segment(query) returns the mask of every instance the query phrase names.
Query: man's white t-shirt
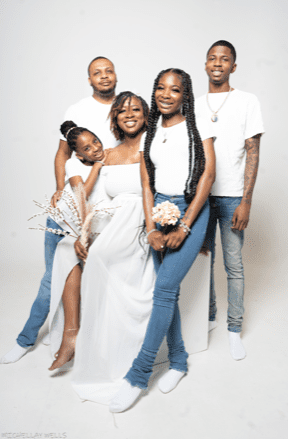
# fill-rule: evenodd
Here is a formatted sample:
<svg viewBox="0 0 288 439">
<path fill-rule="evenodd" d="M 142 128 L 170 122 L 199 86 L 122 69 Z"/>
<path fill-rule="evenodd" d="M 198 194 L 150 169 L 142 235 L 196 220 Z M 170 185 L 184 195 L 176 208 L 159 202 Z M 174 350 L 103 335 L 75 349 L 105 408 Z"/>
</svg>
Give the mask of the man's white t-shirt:
<svg viewBox="0 0 288 439">
<path fill-rule="evenodd" d="M 212 129 L 216 139 L 214 143 L 216 158 L 216 179 L 212 187 L 211 194 L 215 196 L 227 196 L 234 197 L 243 196 L 244 184 L 244 176 L 246 159 L 245 140 L 259 134 L 264 133 L 264 128 L 259 101 L 255 95 L 235 89 L 231 92 L 223 106 L 217 114 L 218 118 L 218 122 L 211 122 L 212 113 L 208 106 L 206 94 L 195 100 L 195 113 L 197 117 L 204 118 L 209 124 Z M 209 93 L 208 98 L 210 107 L 215 111 L 222 105 L 228 93 Z"/>
<path fill-rule="evenodd" d="M 104 149 L 113 148 L 120 143 L 116 140 L 110 129 L 110 119 L 107 118 L 111 108 L 111 105 L 101 104 L 91 96 L 89 96 L 81 100 L 77 103 L 69 107 L 65 114 L 63 122 L 70 120 L 77 124 L 80 127 L 86 128 L 96 135 L 102 143 Z M 61 139 L 66 141 L 65 137 L 61 135 Z"/>
<path fill-rule="evenodd" d="M 167 195 L 182 195 L 184 191 L 189 172 L 189 139 L 187 129 L 186 120 L 171 127 L 163 128 L 161 124 L 158 125 L 150 150 L 150 157 L 155 167 L 155 191 Z M 213 128 L 202 118 L 197 118 L 196 123 L 197 128 L 202 141 L 214 136 Z M 146 135 L 143 135 L 141 141 L 139 151 L 143 151 Z M 192 171 L 194 166 L 194 150 L 192 156 Z"/>
</svg>

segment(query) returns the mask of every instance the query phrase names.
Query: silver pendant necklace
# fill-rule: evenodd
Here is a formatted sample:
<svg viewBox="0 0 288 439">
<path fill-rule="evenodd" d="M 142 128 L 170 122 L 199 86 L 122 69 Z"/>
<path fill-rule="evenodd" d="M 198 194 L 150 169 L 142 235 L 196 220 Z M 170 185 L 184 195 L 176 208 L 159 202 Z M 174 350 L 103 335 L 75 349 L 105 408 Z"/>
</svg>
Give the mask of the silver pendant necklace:
<svg viewBox="0 0 288 439">
<path fill-rule="evenodd" d="M 163 139 L 162 143 L 166 143 L 167 139 L 167 133 L 164 129 L 162 125 L 161 126 L 162 131 Z"/>
<path fill-rule="evenodd" d="M 217 122 L 219 116 L 217 114 L 219 111 L 221 109 L 228 98 L 229 95 L 232 90 L 232 87 L 230 87 L 229 91 L 226 97 L 221 105 L 218 109 L 217 111 L 212 110 L 212 108 L 210 106 L 208 99 L 208 94 L 210 93 L 207 93 L 207 104 L 211 112 L 213 113 L 211 117 L 211 121 L 213 122 Z"/>
<path fill-rule="evenodd" d="M 165 129 L 162 125 L 161 123 L 161 127 L 163 138 L 163 139 L 162 143 L 166 143 L 167 139 L 167 131 L 165 131 Z M 185 120 L 185 116 L 182 121 L 178 122 L 177 122 L 169 127 L 166 128 L 169 128 L 183 122 Z"/>
</svg>

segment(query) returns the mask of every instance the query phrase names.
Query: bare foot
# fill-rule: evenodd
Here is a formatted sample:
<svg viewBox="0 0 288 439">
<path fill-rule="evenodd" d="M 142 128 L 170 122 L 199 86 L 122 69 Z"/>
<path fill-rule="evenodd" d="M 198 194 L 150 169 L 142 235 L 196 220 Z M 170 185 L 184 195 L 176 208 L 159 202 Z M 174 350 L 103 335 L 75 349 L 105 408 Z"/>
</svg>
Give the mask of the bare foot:
<svg viewBox="0 0 288 439">
<path fill-rule="evenodd" d="M 55 355 L 56 359 L 52 364 L 49 369 L 51 371 L 61 367 L 62 366 L 74 358 L 75 350 L 76 340 L 79 329 L 74 329 L 72 330 L 65 330 L 63 334 L 63 337 L 61 345 L 59 350 Z"/>
</svg>

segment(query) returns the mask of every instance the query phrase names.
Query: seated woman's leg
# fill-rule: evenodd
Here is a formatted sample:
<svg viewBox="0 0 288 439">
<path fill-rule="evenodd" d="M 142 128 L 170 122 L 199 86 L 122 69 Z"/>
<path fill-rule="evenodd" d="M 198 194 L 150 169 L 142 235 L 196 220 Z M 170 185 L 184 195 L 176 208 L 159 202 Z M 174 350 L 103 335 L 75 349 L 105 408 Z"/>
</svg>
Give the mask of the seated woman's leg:
<svg viewBox="0 0 288 439">
<path fill-rule="evenodd" d="M 181 325 L 179 309 L 177 313 L 176 307 L 178 301 L 180 284 L 189 270 L 197 256 L 204 240 L 209 216 L 209 205 L 207 200 L 191 228 L 191 232 L 186 238 L 181 247 L 175 250 L 167 249 L 163 262 L 159 269 L 154 292 L 154 299 L 152 312 L 142 348 L 132 367 L 125 378 L 133 385 L 142 388 L 146 388 L 157 353 L 166 333 L 168 337 L 168 344 L 173 367 L 180 371 L 187 372 L 187 354 L 185 350 L 181 332 Z M 173 321 L 170 333 L 168 331 Z"/>
<path fill-rule="evenodd" d="M 173 318 L 166 335 L 167 337 L 168 352 L 168 356 L 170 364 L 169 369 L 180 370 L 179 357 L 180 353 L 185 351 L 183 337 L 182 339 L 181 322 L 180 313 L 179 309 L 178 300 L 177 298 L 177 302 L 175 305 L 174 314 Z M 178 295 L 179 298 L 180 291 L 179 290 Z"/>
<path fill-rule="evenodd" d="M 147 387 L 148 381 L 151 375 L 154 362 L 161 344 L 172 322 L 174 316 L 175 308 L 179 295 L 179 285 L 182 280 L 180 265 L 187 263 L 187 258 L 181 262 L 185 250 L 183 245 L 181 249 L 177 250 L 167 249 L 163 262 L 159 269 L 154 291 L 152 312 L 151 314 L 142 348 L 125 378 L 129 381 L 132 386 L 136 386 L 143 389 Z M 178 354 L 178 362 L 179 370 L 187 372 L 187 354 L 183 345 L 183 349 Z M 185 243 L 187 248 L 188 241 L 188 237 Z M 183 277 L 187 274 L 185 270 Z M 180 324 L 176 326 L 180 328 Z M 189 264 L 187 271 L 190 267 Z"/>
<path fill-rule="evenodd" d="M 132 366 L 125 377 L 125 382 L 110 404 L 109 409 L 113 412 L 120 412 L 125 410 L 131 406 L 137 398 L 141 390 L 147 387 L 148 383 L 156 356 L 164 337 L 167 333 L 174 318 L 173 328 L 179 332 L 174 341 L 182 340 L 180 318 L 180 314 L 175 311 L 179 295 L 179 288 L 181 283 L 197 256 L 204 240 L 209 216 L 209 205 L 207 200 L 191 228 L 191 232 L 187 237 L 181 246 L 175 250 L 168 249 L 158 272 L 154 293 L 153 308 L 142 347 L 137 357 L 133 362 Z M 186 373 L 187 369 L 187 359 L 188 355 L 185 350 L 184 345 L 178 343 L 173 352 L 173 363 L 178 366 L 178 371 Z"/>
<path fill-rule="evenodd" d="M 64 328 L 62 342 L 59 351 L 54 355 L 57 357 L 48 370 L 53 370 L 62 366 L 74 357 L 76 340 L 79 328 L 80 293 L 81 278 L 82 270 L 79 263 L 77 264 L 70 273 L 66 281 L 62 297 L 64 312 Z"/>
<path fill-rule="evenodd" d="M 174 315 L 171 323 L 166 335 L 167 337 L 168 352 L 168 356 L 170 363 L 170 369 L 178 370 L 179 366 L 177 362 L 177 352 L 181 351 L 183 352 L 185 351 L 184 344 L 182 337 L 181 328 L 181 323 L 178 304 L 178 300 L 180 293 L 180 288 L 178 288 L 178 292 L 177 301 L 175 307 Z M 158 273 L 162 263 L 163 257 L 162 253 L 156 251 L 152 248 L 152 252 L 155 270 L 158 275 Z M 157 228 L 161 231 L 161 226 L 157 223 Z"/>
</svg>

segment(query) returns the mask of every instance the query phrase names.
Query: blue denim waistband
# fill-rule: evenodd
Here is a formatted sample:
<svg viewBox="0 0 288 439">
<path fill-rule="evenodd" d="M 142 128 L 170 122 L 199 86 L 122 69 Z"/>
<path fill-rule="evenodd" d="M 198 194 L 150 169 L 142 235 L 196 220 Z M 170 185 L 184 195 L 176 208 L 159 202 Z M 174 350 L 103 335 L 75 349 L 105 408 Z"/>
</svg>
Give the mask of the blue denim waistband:
<svg viewBox="0 0 288 439">
<path fill-rule="evenodd" d="M 157 191 L 154 196 L 155 201 L 156 199 L 161 199 L 164 201 L 168 201 L 166 200 L 173 202 L 186 202 L 184 194 L 182 195 L 176 195 L 170 196 L 172 195 L 166 195 L 161 193 L 157 193 Z"/>
</svg>

